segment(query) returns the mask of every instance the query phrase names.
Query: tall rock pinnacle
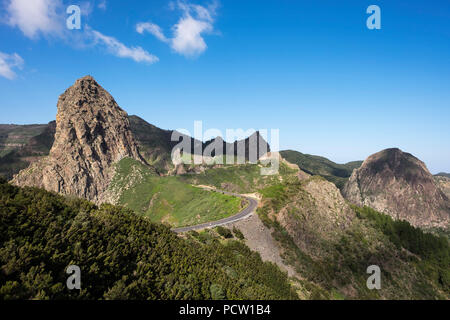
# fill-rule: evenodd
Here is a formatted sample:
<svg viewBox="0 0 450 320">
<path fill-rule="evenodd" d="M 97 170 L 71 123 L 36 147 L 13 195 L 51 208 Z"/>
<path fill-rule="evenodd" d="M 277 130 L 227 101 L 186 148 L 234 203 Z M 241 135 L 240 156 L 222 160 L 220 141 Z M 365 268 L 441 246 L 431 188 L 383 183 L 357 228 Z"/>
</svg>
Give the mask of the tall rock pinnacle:
<svg viewBox="0 0 450 320">
<path fill-rule="evenodd" d="M 51 191 L 83 197 L 98 203 L 103 202 L 103 196 L 114 174 L 113 164 L 125 157 L 133 158 L 141 162 L 145 162 L 139 153 L 137 145 L 131 132 L 127 113 L 119 107 L 111 95 L 104 89 L 90 76 L 86 76 L 78 80 L 59 97 L 57 108 L 55 141 L 50 152 L 49 156 L 35 163 L 15 176 L 12 183 L 22 186 L 35 186 L 44 188 Z"/>
</svg>

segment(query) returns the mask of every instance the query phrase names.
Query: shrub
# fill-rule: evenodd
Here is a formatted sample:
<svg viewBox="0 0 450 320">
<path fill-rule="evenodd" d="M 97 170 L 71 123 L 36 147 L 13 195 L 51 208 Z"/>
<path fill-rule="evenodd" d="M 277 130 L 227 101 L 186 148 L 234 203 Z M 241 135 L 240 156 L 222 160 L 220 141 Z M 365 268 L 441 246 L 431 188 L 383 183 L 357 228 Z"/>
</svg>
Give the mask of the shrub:
<svg viewBox="0 0 450 320">
<path fill-rule="evenodd" d="M 245 237 L 243 233 L 237 228 L 234 226 L 232 231 L 233 231 L 234 234 L 238 239 L 243 240 L 245 239 Z"/>
<path fill-rule="evenodd" d="M 230 230 L 221 226 L 218 226 L 216 229 L 216 230 L 219 234 L 220 235 L 225 238 L 233 238 L 233 235 Z"/>
</svg>

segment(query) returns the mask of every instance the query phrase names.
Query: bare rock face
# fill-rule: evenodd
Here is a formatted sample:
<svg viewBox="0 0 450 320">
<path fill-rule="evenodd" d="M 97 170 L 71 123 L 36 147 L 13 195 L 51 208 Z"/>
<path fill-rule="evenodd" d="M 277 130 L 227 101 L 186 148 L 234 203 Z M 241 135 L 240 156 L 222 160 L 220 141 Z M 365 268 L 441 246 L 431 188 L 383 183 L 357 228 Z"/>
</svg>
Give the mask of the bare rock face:
<svg viewBox="0 0 450 320">
<path fill-rule="evenodd" d="M 367 158 L 359 169 L 355 169 L 343 189 L 343 195 L 350 201 L 361 206 L 365 205 L 390 215 L 394 218 L 408 221 L 414 226 L 427 228 L 432 227 L 448 228 L 450 219 L 450 203 L 448 197 L 442 192 L 434 178 L 430 173 L 423 162 L 412 155 L 397 149 L 386 149 Z"/>
<path fill-rule="evenodd" d="M 439 186 L 440 188 L 449 199 L 450 199 L 450 178 L 443 176 L 435 176 L 435 180 Z"/>
<path fill-rule="evenodd" d="M 51 191 L 85 198 L 101 204 L 104 200 L 104 194 L 114 174 L 114 168 L 113 164 L 125 157 L 130 157 L 145 163 L 139 153 L 137 145 L 131 132 L 127 113 L 119 107 L 111 95 L 105 90 L 90 76 L 85 76 L 77 81 L 60 96 L 57 106 L 56 128 L 55 139 L 52 147 L 49 156 L 35 163 L 15 176 L 12 181 L 15 185 L 41 187 Z"/>
<path fill-rule="evenodd" d="M 319 176 L 314 176 L 302 180 L 302 186 L 296 193 L 289 195 L 290 199 L 288 204 L 276 213 L 276 219 L 286 230 L 299 248 L 313 256 L 320 255 L 320 244 L 324 241 L 337 241 L 341 235 L 342 231 L 349 227 L 355 215 L 352 209 L 342 196 L 338 188 L 332 183 Z"/>
</svg>

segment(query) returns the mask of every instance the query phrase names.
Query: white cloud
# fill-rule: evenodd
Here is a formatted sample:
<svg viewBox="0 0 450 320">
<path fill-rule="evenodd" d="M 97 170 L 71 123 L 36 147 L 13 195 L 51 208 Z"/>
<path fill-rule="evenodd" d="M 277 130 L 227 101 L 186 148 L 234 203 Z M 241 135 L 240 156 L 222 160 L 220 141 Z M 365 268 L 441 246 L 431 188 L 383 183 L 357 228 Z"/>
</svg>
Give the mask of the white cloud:
<svg viewBox="0 0 450 320">
<path fill-rule="evenodd" d="M 196 15 L 198 19 L 206 21 L 213 22 L 213 16 L 216 15 L 216 10 L 218 6 L 218 3 L 216 2 L 211 3 L 207 8 L 200 5 L 190 4 L 183 2 L 179 1 L 178 3 L 178 7 L 185 13 L 189 14 L 192 12 Z"/>
<path fill-rule="evenodd" d="M 104 45 L 109 52 L 114 55 L 123 58 L 130 58 L 137 62 L 141 62 L 154 63 L 159 61 L 158 57 L 151 54 L 142 48 L 138 46 L 139 47 L 128 47 L 113 37 L 107 36 L 99 32 L 94 30 L 88 29 L 88 31 L 94 39 L 94 43 L 100 45 Z"/>
<path fill-rule="evenodd" d="M 217 1 L 206 7 L 179 1 L 177 2 L 177 6 L 183 13 L 177 23 L 172 27 L 173 33 L 173 38 L 167 38 L 163 33 L 161 29 L 158 25 L 149 22 L 137 24 L 136 29 L 137 32 L 142 34 L 146 31 L 152 34 L 158 39 L 170 45 L 173 50 L 180 54 L 187 56 L 195 56 L 201 54 L 207 49 L 207 45 L 203 37 L 203 33 L 211 33 L 213 30 L 214 16 L 216 15 Z"/>
<path fill-rule="evenodd" d="M 143 34 L 144 32 L 145 31 L 150 33 L 154 35 L 155 37 L 164 42 L 168 42 L 169 40 L 170 39 L 166 38 L 161 29 L 158 25 L 152 23 L 144 22 L 146 23 L 141 23 L 137 24 L 136 29 L 137 33 Z"/>
<path fill-rule="evenodd" d="M 6 8 L 7 15 L 7 24 L 19 28 L 28 38 L 35 38 L 40 34 L 47 35 L 58 34 L 62 32 L 64 24 L 64 17 L 62 13 L 62 4 L 61 0 L 10 0 Z"/>
<path fill-rule="evenodd" d="M 17 68 L 21 69 L 22 68 L 24 64 L 24 60 L 16 53 L 12 54 L 8 54 L 1 52 L 0 53 L 0 76 L 2 76 L 8 79 L 12 80 L 12 79 L 16 78 L 16 73 L 12 69 Z"/>
<path fill-rule="evenodd" d="M 156 57 L 139 46 L 135 47 L 128 47 L 113 37 L 107 36 L 97 31 L 93 30 L 87 25 L 84 26 L 82 32 L 74 32 L 65 28 L 67 15 L 62 0 L 7 0 L 6 11 L 6 23 L 13 27 L 17 27 L 23 32 L 25 36 L 34 39 L 41 35 L 51 35 L 56 36 L 76 47 L 85 47 L 95 45 L 103 46 L 113 55 L 123 58 L 130 58 L 137 62 L 155 63 L 160 60 Z M 1 66 L 2 75 L 9 78 L 15 75 L 9 66 L 20 66 L 19 55 L 12 60 L 3 55 Z M 84 1 L 79 3 L 83 17 L 88 17 L 92 12 L 94 7 L 90 2 Z M 106 1 L 100 1 L 98 8 L 106 8 Z M 6 63 L 7 59 L 11 63 Z"/>
<path fill-rule="evenodd" d="M 174 37 L 171 44 L 172 48 L 177 52 L 184 55 L 190 56 L 199 54 L 205 51 L 207 47 L 203 37 L 200 35 L 204 32 L 210 32 L 213 30 L 212 26 L 209 22 L 197 20 L 189 15 L 180 20 L 174 27 Z"/>
</svg>

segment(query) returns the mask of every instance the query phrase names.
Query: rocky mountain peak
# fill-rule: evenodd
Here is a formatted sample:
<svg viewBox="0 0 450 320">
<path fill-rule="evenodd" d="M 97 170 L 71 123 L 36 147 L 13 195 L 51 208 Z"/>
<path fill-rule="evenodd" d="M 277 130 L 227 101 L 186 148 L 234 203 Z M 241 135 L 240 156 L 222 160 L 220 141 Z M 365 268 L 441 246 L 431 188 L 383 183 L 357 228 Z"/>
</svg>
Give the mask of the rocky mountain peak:
<svg viewBox="0 0 450 320">
<path fill-rule="evenodd" d="M 354 170 L 349 180 L 343 188 L 343 193 L 346 198 L 357 205 L 367 205 L 379 211 L 384 212 L 397 219 L 408 220 L 412 225 L 423 227 L 440 227 L 447 228 L 450 220 L 450 204 L 449 200 L 439 187 L 424 163 L 412 155 L 397 148 L 383 150 L 370 156 L 365 160 L 360 168 Z"/>
<path fill-rule="evenodd" d="M 59 97 L 57 109 L 55 141 L 48 157 L 34 164 L 29 168 L 22 171 L 14 177 L 13 183 L 21 186 L 25 185 L 42 187 L 48 190 L 83 197 L 98 203 L 103 202 L 103 196 L 114 174 L 113 164 L 125 157 L 130 157 L 145 163 L 139 152 L 135 140 L 131 131 L 127 113 L 119 107 L 113 97 L 89 75 L 79 79 Z"/>
<path fill-rule="evenodd" d="M 409 153 L 404 152 L 397 148 L 391 148 L 383 150 L 368 157 L 363 164 L 363 170 L 370 170 L 370 174 L 375 174 L 394 175 L 397 179 L 412 180 L 422 178 L 429 179 L 430 174 L 424 163 Z M 417 183 L 417 181 L 409 181 L 412 182 Z"/>
</svg>

